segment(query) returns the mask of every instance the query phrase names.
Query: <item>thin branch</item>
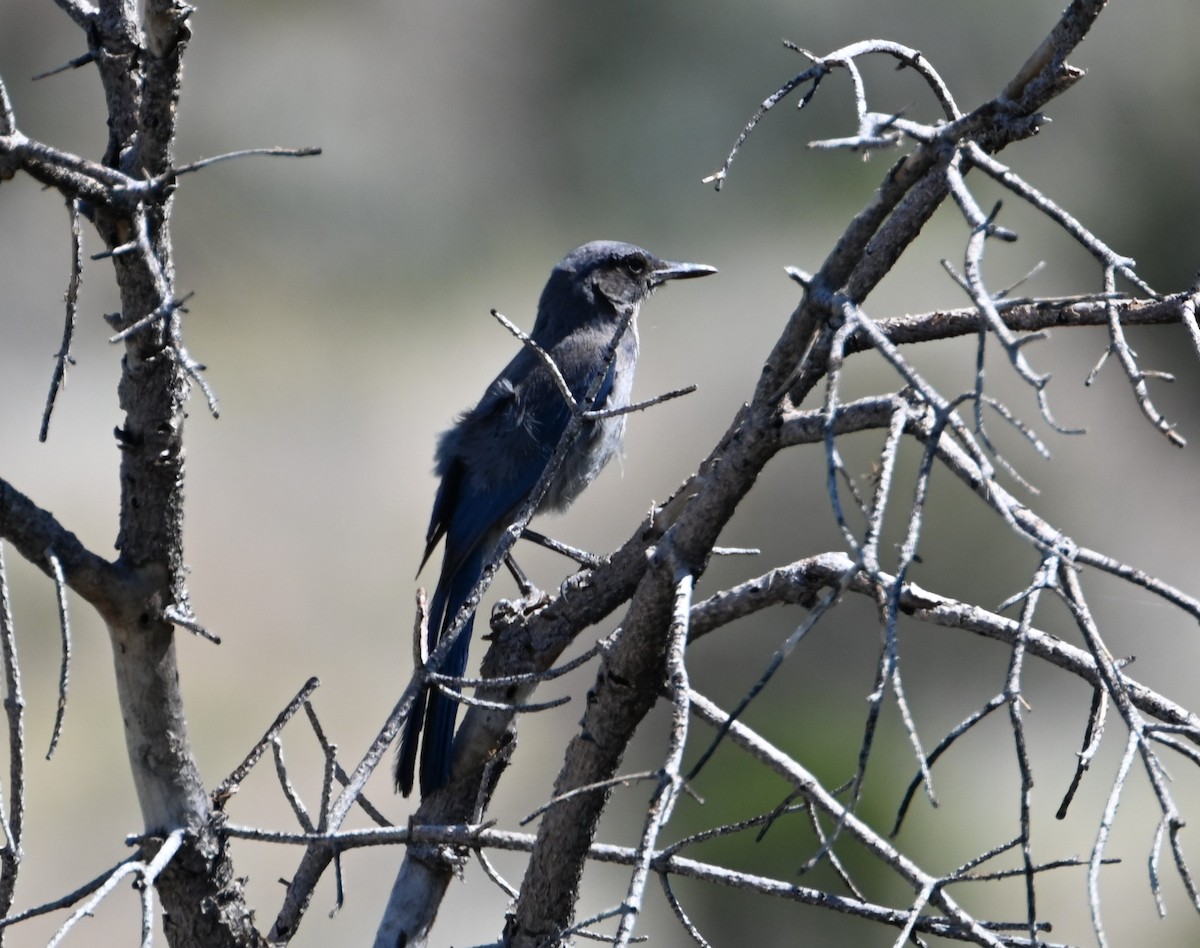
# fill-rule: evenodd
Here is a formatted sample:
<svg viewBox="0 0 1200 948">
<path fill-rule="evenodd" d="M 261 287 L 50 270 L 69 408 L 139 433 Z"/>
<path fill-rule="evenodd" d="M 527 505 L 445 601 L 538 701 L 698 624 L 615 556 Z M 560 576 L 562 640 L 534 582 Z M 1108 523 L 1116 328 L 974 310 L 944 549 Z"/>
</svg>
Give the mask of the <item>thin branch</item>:
<svg viewBox="0 0 1200 948">
<path fill-rule="evenodd" d="M 1027 645 L 1042 590 L 1052 583 L 1060 563 L 1057 555 L 1045 555 L 1024 601 L 1017 634 L 1014 638 L 1005 686 L 1010 726 L 1014 742 L 1014 750 L 1020 780 L 1019 837 L 1026 887 L 1026 914 L 1029 938 L 1036 941 L 1037 930 L 1036 897 L 1031 824 L 1033 775 L 1022 714 L 1023 703 L 1022 682 Z"/>
<path fill-rule="evenodd" d="M 1200 299 L 1200 283 L 1195 283 L 1189 291 L 1182 307 L 1182 320 L 1189 336 L 1195 356 L 1200 357 L 1200 323 L 1197 318 L 1197 306 Z"/>
<path fill-rule="evenodd" d="M 14 110 L 2 77 L 0 77 L 0 136 L 13 136 L 16 131 L 16 126 Z"/>
<path fill-rule="evenodd" d="M 1118 271 L 1145 294 L 1154 298 L 1157 294 L 1133 272 L 1134 261 L 1116 253 L 1068 212 L 972 142 L 965 145 L 970 162 L 1007 189 L 1015 194 L 1060 226 L 1076 241 L 1089 251 L 1104 268 Z M 1114 293 L 1116 288 L 1106 287 L 1105 293 Z"/>
<path fill-rule="evenodd" d="M 334 778 L 344 787 L 348 783 L 349 778 L 343 767 L 336 760 L 336 746 L 329 742 L 320 723 L 311 700 L 305 699 L 303 705 L 308 719 L 326 758 L 332 762 Z M 366 815 L 381 827 L 389 827 L 393 824 L 372 804 L 365 794 L 361 794 L 356 802 Z M 330 801 L 322 799 L 322 832 L 327 829 Z"/>
<path fill-rule="evenodd" d="M 166 620 L 199 636 L 216 645 L 221 645 L 221 638 L 199 623 L 194 616 L 184 613 L 174 606 L 169 606 L 163 610 L 163 616 Z"/>
<path fill-rule="evenodd" d="M 243 760 L 212 792 L 215 808 L 222 809 L 228 799 L 238 792 L 241 784 L 294 715 L 303 707 L 320 684 L 316 677 L 310 677 L 300 690 L 277 716 L 272 724 Z"/>
<path fill-rule="evenodd" d="M 700 948 L 711 948 L 710 944 L 701 934 L 699 930 L 686 913 L 674 892 L 670 882 L 670 877 L 665 873 L 661 873 L 659 877 L 664 894 L 670 908 L 685 931 Z"/>
<path fill-rule="evenodd" d="M 95 50 L 89 50 L 59 66 L 36 74 L 31 77 L 32 81 L 37 81 L 57 75 L 70 70 L 79 68 L 96 61 L 99 55 Z"/>
<path fill-rule="evenodd" d="M 1092 702 L 1083 739 L 1083 747 L 1078 756 L 1076 770 L 1056 814 L 1056 818 L 1060 820 L 1064 819 L 1077 790 L 1095 755 L 1099 749 L 1106 719 L 1109 702 L 1107 691 L 1101 687 L 1094 687 Z"/>
<path fill-rule="evenodd" d="M 694 385 L 689 385 L 682 388 L 671 390 L 651 398 L 621 407 L 592 410 L 584 413 L 585 420 L 596 421 L 642 411 L 662 403 L 694 393 L 698 387 Z"/>
<path fill-rule="evenodd" d="M 306 701 L 305 708 L 310 724 L 314 724 L 323 753 L 324 767 L 321 784 L 321 797 L 318 809 L 318 816 L 317 831 L 323 831 L 327 828 L 329 808 L 338 767 L 336 755 L 336 746 L 324 739 L 323 731 L 315 721 L 315 716 L 310 702 Z"/>
<path fill-rule="evenodd" d="M 0 919 L 7 917 L 13 902 L 20 863 L 23 857 L 24 819 L 26 800 L 25 748 L 24 721 L 25 705 L 16 648 L 15 629 L 9 596 L 7 570 L 5 565 L 3 544 L 0 542 L 0 652 L 2 656 L 4 673 L 4 705 L 8 728 L 9 774 L 9 803 L 6 809 L 0 793 L 0 827 L 4 834 L 4 843 L 0 850 Z"/>
<path fill-rule="evenodd" d="M 634 924 L 640 912 L 653 856 L 659 837 L 671 815 L 683 784 L 681 775 L 682 761 L 687 739 L 689 715 L 689 682 L 685 661 L 694 578 L 688 570 L 676 566 L 674 605 L 666 659 L 667 686 L 672 704 L 672 723 L 670 737 L 660 779 L 647 811 L 641 839 L 638 848 L 640 858 L 630 881 L 618 927 L 613 943 L 618 946 L 628 945 L 632 937 Z"/>
<path fill-rule="evenodd" d="M 182 846 L 186 830 L 177 829 L 164 838 L 158 851 L 148 863 L 140 859 L 121 863 L 112 871 L 87 902 L 80 906 L 58 930 L 48 944 L 46 948 L 56 948 L 81 918 L 92 916 L 99 905 L 127 875 L 137 875 L 142 883 L 140 893 L 142 905 L 143 933 L 142 944 L 147 946 L 150 932 L 145 920 L 153 915 L 154 883 Z"/>
<path fill-rule="evenodd" d="M 292 783 L 283 758 L 282 744 L 279 736 L 273 736 L 270 742 L 270 746 L 275 764 L 276 775 L 282 791 L 298 822 L 304 831 L 312 833 L 317 831 L 299 795 Z"/>
<path fill-rule="evenodd" d="M 814 60 L 813 65 L 787 82 L 764 101 L 742 131 L 721 168 L 703 179 L 703 183 L 714 183 L 717 190 L 721 189 L 730 167 L 744 143 L 767 112 L 801 85 L 811 81 L 812 86 L 797 105 L 801 109 L 810 102 L 823 78 L 836 67 L 851 70 L 860 121 L 866 117 L 865 99 L 862 83 L 852 62 L 859 57 L 874 54 L 887 55 L 916 70 L 933 92 L 947 118 L 953 121 L 959 119 L 961 115 L 946 84 L 925 57 L 918 51 L 894 42 L 879 40 L 868 40 L 849 45 L 822 57 L 816 57 L 792 43 L 788 45 Z"/>
<path fill-rule="evenodd" d="M 39 431 L 39 441 L 46 442 L 52 412 L 59 392 L 65 386 L 67 366 L 74 364 L 71 348 L 77 317 L 79 292 L 82 280 L 83 250 L 79 201 L 68 201 L 71 225 L 72 266 L 65 298 L 66 308 L 62 342 L 55 356 L 55 367 Z"/>
<path fill-rule="evenodd" d="M 528 825 L 555 806 L 579 796 L 603 792 L 619 786 L 627 786 L 634 783 L 658 779 L 660 775 L 658 771 L 642 771 L 622 774 L 601 781 L 570 788 L 555 795 L 519 820 L 519 825 L 523 826 Z"/>
<path fill-rule="evenodd" d="M 126 874 L 123 868 L 137 863 L 141 857 L 141 852 L 127 858 L 71 892 L 57 899 L 14 914 L 0 917 L 0 930 L 36 917 L 48 914 L 70 906 L 105 886 L 115 873 Z"/>
<path fill-rule="evenodd" d="M 554 359 L 543 347 L 500 312 L 494 308 L 489 311 L 496 320 L 525 346 L 532 351 L 542 364 L 557 388 L 561 397 L 573 415 L 579 413 L 579 405 L 566 380 Z"/>
<path fill-rule="evenodd" d="M 166 300 L 151 312 L 109 337 L 109 343 L 115 343 L 125 341 L 132 336 L 165 320 L 175 311 L 182 308 L 193 294 L 188 294 L 179 300 Z"/>
<path fill-rule="evenodd" d="M 1089 862 L 1087 878 L 1088 901 L 1093 927 L 1101 948 L 1107 948 L 1108 943 L 1102 920 L 1099 886 L 1100 869 L 1104 862 L 1104 854 L 1110 832 L 1115 819 L 1121 793 L 1126 784 L 1126 780 L 1137 752 L 1138 735 L 1131 731 L 1101 819 Z"/>
<path fill-rule="evenodd" d="M 926 774 L 931 771 L 936 762 L 958 739 L 969 731 L 992 712 L 1005 705 L 1008 698 L 1002 693 L 995 696 L 949 731 L 924 760 L 924 766 L 919 768 L 909 784 L 897 809 L 897 815 L 889 836 L 893 838 L 898 835 L 913 798 L 918 788 L 927 782 Z"/>
<path fill-rule="evenodd" d="M 198 171 L 220 162 L 252 156 L 291 157 L 308 157 L 322 155 L 322 148 L 313 146 L 303 146 L 299 147 L 266 147 L 243 149 L 198 160 L 175 168 L 164 177 L 172 176 L 177 177 Z"/>
<path fill-rule="evenodd" d="M 458 689 L 469 681 L 453 676 L 449 676 L 438 673 L 430 673 L 425 677 L 429 684 L 451 700 L 463 705 L 519 713 L 534 713 L 553 709 L 569 703 L 572 699 L 568 694 L 545 702 L 531 703 L 498 702 L 465 695 Z M 492 682 L 486 679 L 474 680 L 475 687 L 491 686 Z"/>
<path fill-rule="evenodd" d="M 1089 566 L 1114 575 L 1146 590 L 1169 603 L 1183 610 L 1195 618 L 1200 619 L 1200 600 L 1159 579 L 1148 574 L 1144 571 L 1121 562 L 1109 556 L 1081 546 L 1076 548 L 1074 558 L 1076 563 Z"/>
<path fill-rule="evenodd" d="M 487 877 L 511 900 L 517 898 L 519 894 L 518 890 L 505 880 L 500 874 L 481 847 L 475 850 L 476 858 Z"/>
<path fill-rule="evenodd" d="M 1110 337 L 1110 352 L 1115 353 L 1133 387 L 1135 398 L 1144 415 L 1177 447 L 1185 447 L 1186 441 L 1156 408 L 1151 400 L 1146 382 L 1149 374 L 1137 365 L 1136 358 L 1125 337 L 1117 309 L 1112 304 L 1108 305 Z M 1115 289 L 1116 266 L 1106 266 L 1104 273 L 1105 290 L 1110 292 Z M 1089 377 L 1088 384 L 1093 380 Z"/>
<path fill-rule="evenodd" d="M 58 700 L 54 724 L 46 759 L 52 759 L 61 736 L 67 704 L 71 650 L 70 626 L 65 582 L 62 567 L 57 557 L 48 550 L 46 557 L 55 586 L 61 641 L 61 660 L 58 690 Z"/>
</svg>

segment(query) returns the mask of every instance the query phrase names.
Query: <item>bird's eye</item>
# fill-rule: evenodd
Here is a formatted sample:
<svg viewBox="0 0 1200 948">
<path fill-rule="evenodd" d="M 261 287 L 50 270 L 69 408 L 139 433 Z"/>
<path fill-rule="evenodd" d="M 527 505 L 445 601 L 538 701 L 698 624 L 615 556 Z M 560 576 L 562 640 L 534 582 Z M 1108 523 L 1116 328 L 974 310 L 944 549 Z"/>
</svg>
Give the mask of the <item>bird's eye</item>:
<svg viewBox="0 0 1200 948">
<path fill-rule="evenodd" d="M 646 264 L 644 260 L 638 259 L 631 259 L 626 261 L 625 265 L 628 272 L 634 276 L 640 276 L 645 272 Z"/>
</svg>

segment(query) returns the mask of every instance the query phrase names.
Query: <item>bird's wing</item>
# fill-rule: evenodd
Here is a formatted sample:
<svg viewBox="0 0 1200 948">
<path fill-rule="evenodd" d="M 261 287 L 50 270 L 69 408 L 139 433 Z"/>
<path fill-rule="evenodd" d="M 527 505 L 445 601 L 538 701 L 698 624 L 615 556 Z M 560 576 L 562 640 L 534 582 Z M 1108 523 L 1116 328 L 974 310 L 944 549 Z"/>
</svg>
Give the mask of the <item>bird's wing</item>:
<svg viewBox="0 0 1200 948">
<path fill-rule="evenodd" d="M 447 539 L 441 577 L 454 576 L 479 546 L 492 544 L 537 483 L 571 418 L 570 409 L 545 369 L 527 349 L 489 387 L 482 400 L 445 435 L 439 449 L 439 470 L 443 476 L 434 504 L 422 566 L 443 536 Z M 572 391 L 582 398 L 595 366 L 566 354 L 558 363 Z M 604 406 L 614 385 L 615 367 L 609 367 L 593 405 Z"/>
<path fill-rule="evenodd" d="M 424 567 L 436 545 L 446 533 L 450 513 L 456 505 L 456 500 L 463 477 L 463 468 L 460 460 L 455 459 L 449 464 L 444 472 L 436 495 L 431 517 L 426 536 L 426 546 L 418 570 L 418 575 Z"/>
<path fill-rule="evenodd" d="M 443 535 L 447 541 L 442 567 L 443 577 L 455 574 L 480 545 L 491 544 L 536 483 L 545 466 L 546 456 L 542 453 L 540 432 L 547 428 L 556 429 L 555 440 L 565 426 L 565 420 L 538 418 L 526 408 L 530 401 L 527 386 L 515 386 L 502 376 L 493 383 L 477 406 L 463 416 L 444 438 L 439 454 L 442 477 L 427 537 L 426 557 Z"/>
</svg>

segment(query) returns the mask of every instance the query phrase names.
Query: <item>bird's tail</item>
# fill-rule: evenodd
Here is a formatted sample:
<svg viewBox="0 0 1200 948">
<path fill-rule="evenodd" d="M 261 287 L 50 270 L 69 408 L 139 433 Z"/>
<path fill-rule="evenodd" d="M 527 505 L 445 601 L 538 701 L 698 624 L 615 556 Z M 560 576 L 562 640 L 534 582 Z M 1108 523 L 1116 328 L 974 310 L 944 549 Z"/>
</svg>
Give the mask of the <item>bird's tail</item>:
<svg viewBox="0 0 1200 948">
<path fill-rule="evenodd" d="M 421 748 L 420 785 L 422 797 L 442 787 L 449 781 L 453 739 L 458 703 L 437 689 L 425 689 L 418 697 L 408 718 L 396 762 L 395 777 L 397 788 L 407 797 L 414 785 L 419 735 Z M 430 652 L 454 621 L 462 605 L 470 596 L 482 572 L 482 554 L 472 554 L 453 574 L 440 576 L 429 610 L 429 646 Z M 439 669 L 442 674 L 454 677 L 462 676 L 466 669 L 470 639 L 475 616 L 471 614 Z"/>
</svg>

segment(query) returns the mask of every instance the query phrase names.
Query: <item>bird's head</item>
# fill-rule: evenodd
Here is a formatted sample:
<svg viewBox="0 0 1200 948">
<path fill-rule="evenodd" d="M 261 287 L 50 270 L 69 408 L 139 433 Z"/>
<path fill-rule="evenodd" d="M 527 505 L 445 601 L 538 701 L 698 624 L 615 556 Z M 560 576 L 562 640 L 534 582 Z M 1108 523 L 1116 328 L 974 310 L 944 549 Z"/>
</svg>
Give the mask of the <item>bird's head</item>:
<svg viewBox="0 0 1200 948">
<path fill-rule="evenodd" d="M 588 318 L 609 319 L 622 316 L 632 311 L 659 286 L 669 280 L 704 276 L 717 271 L 708 265 L 666 261 L 635 245 L 613 241 L 594 241 L 577 248 L 568 254 L 556 265 L 544 290 L 539 305 L 538 324 L 549 330 L 569 331 L 570 326 L 560 325 L 567 322 L 577 325 Z"/>
</svg>

